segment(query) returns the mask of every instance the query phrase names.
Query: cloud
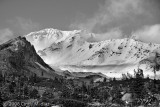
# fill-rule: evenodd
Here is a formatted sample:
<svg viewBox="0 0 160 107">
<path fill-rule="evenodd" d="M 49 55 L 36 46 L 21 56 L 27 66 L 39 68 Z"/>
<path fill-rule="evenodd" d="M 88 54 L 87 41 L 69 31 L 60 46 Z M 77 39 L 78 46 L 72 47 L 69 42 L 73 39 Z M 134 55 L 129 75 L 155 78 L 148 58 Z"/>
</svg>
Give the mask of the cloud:
<svg viewBox="0 0 160 107">
<path fill-rule="evenodd" d="M 159 20 L 160 15 L 159 10 L 160 12 L 160 8 L 158 8 L 158 0 L 152 0 L 152 2 L 149 0 L 105 0 L 105 3 L 100 5 L 99 8 L 99 9 L 94 15 L 92 18 L 82 20 L 78 20 L 71 24 L 71 27 L 75 27 L 74 28 L 87 30 L 90 32 L 98 33 L 103 35 L 108 34 L 109 34 L 110 31 L 114 31 L 114 29 L 119 29 L 120 33 L 121 31 L 119 38 L 122 38 L 122 34 L 126 37 L 130 36 L 132 32 L 134 32 L 146 25 L 153 25 L 159 23 L 160 23 L 160 18 Z M 117 36 L 113 36 L 107 35 L 106 39 L 111 38 L 118 38 L 118 34 Z"/>
<path fill-rule="evenodd" d="M 22 36 L 29 33 L 33 31 L 39 30 L 41 29 L 41 25 L 38 23 L 34 22 L 30 19 L 20 18 L 22 17 L 16 17 L 16 18 L 11 20 L 7 20 L 8 26 L 7 28 L 0 29 L 0 44 L 6 42 L 6 41 L 19 36 Z"/>
<path fill-rule="evenodd" d="M 120 29 L 114 28 L 116 29 L 111 29 L 111 30 L 105 33 L 101 34 L 96 34 L 93 36 L 91 36 L 88 38 L 87 39 L 88 42 L 97 42 L 106 40 L 111 39 L 116 39 L 123 38 L 123 35 Z"/>
<path fill-rule="evenodd" d="M 160 24 L 155 24 L 157 25 L 147 26 L 143 27 L 142 29 L 138 30 L 136 32 L 135 31 L 133 35 L 135 35 L 136 39 L 140 40 L 144 42 L 145 42 L 160 43 Z"/>
<path fill-rule="evenodd" d="M 21 17 L 17 17 L 14 19 L 6 21 L 8 22 L 11 29 L 13 29 L 14 32 L 19 35 L 24 35 L 29 33 L 33 31 L 40 30 L 41 26 L 39 23 L 34 22 L 30 19 L 26 19 Z"/>
<path fill-rule="evenodd" d="M 8 28 L 4 28 L 6 29 L 0 29 L 0 44 L 1 44 L 12 38 L 13 38 L 13 32 Z"/>
</svg>

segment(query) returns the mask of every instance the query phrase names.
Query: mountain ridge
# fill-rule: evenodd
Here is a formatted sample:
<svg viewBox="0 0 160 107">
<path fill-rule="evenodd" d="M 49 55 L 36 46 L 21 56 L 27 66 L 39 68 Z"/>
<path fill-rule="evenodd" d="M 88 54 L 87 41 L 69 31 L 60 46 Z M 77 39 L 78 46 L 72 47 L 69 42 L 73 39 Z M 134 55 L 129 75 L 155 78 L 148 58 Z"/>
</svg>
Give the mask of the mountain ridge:
<svg viewBox="0 0 160 107">
<path fill-rule="evenodd" d="M 106 40 L 98 42 L 88 42 L 91 37 L 93 40 L 96 35 L 96 34 L 86 32 L 86 31 L 77 30 L 71 31 L 61 31 L 56 29 L 48 28 L 50 29 L 46 29 L 35 32 L 33 32 L 25 36 L 27 39 L 29 41 L 34 45 L 37 52 L 46 63 L 50 65 L 59 66 L 63 67 L 64 66 L 70 66 L 68 67 L 75 66 L 83 67 L 86 66 L 93 66 L 118 65 L 128 64 L 132 65 L 137 64 L 143 60 L 151 57 L 155 57 L 155 53 L 157 52 L 159 53 L 160 48 L 160 44 L 148 43 L 144 43 L 140 41 L 135 40 L 131 38 L 117 39 Z M 42 47 L 40 46 L 43 45 Z"/>
<path fill-rule="evenodd" d="M 60 77 L 62 76 L 57 75 L 53 69 L 43 61 L 43 60 L 36 52 L 33 45 L 31 45 L 31 43 L 27 41 L 25 37 L 20 37 L 22 36 L 15 38 L 8 41 L 7 42 L 0 45 L 0 70 L 2 74 L 6 74 L 4 73 L 10 74 L 15 73 L 18 75 L 24 75 L 28 76 L 36 74 L 36 75 L 40 77 L 51 78 Z M 43 77 L 42 75 L 43 73 Z"/>
</svg>

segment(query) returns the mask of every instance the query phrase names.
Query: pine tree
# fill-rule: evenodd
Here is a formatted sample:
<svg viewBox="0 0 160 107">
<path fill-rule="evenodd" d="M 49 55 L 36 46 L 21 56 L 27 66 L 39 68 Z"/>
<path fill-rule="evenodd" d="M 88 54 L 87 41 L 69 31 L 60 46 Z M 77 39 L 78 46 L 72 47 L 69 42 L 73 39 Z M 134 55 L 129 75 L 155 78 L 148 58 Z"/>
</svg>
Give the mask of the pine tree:
<svg viewBox="0 0 160 107">
<path fill-rule="evenodd" d="M 107 80 L 105 77 L 103 80 L 104 84 Z"/>
<path fill-rule="evenodd" d="M 14 93 L 14 88 L 12 84 L 9 84 L 9 91 L 12 93 Z"/>
<path fill-rule="evenodd" d="M 138 72 L 136 73 L 136 77 L 132 84 L 131 85 L 131 91 L 137 95 L 137 98 L 144 98 L 145 94 L 146 94 L 146 90 L 145 90 L 143 78 L 144 78 L 143 71 L 143 70 L 138 69 Z"/>
<path fill-rule="evenodd" d="M 0 107 L 3 107 L 3 100 L 1 96 L 1 92 L 0 94 Z"/>
<path fill-rule="evenodd" d="M 42 78 L 44 74 L 43 75 L 43 70 L 41 73 Z"/>
<path fill-rule="evenodd" d="M 24 95 L 28 96 L 29 92 L 29 90 L 27 86 L 24 86 Z"/>
<path fill-rule="evenodd" d="M 34 89 L 30 91 L 30 97 L 33 98 L 37 98 L 38 96 L 38 91 L 35 89 Z"/>
</svg>

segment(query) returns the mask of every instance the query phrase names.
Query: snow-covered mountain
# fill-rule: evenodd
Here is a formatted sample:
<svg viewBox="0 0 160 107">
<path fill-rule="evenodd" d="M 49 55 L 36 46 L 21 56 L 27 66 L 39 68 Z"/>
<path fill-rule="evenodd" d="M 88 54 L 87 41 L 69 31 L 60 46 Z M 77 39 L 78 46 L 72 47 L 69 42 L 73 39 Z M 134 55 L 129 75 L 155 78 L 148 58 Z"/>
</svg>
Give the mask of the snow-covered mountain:
<svg viewBox="0 0 160 107">
<path fill-rule="evenodd" d="M 37 52 L 46 63 L 52 66 L 57 66 L 61 68 L 62 69 L 66 69 L 72 71 L 83 71 L 87 70 L 92 71 L 93 69 L 98 71 L 99 73 L 99 69 L 104 69 L 102 70 L 107 72 L 106 73 L 110 72 L 112 73 L 124 70 L 129 67 L 130 68 L 137 65 L 140 62 L 145 59 L 151 58 L 151 60 L 154 60 L 155 54 L 157 52 L 160 50 L 160 46 L 159 44 L 149 43 L 144 43 L 140 41 L 135 40 L 131 38 L 117 39 L 106 40 L 98 42 L 89 42 L 89 39 L 93 39 L 97 35 L 95 34 L 86 32 L 86 31 L 77 30 L 71 31 L 62 31 L 55 29 L 49 28 L 51 29 L 46 29 L 35 32 L 33 32 L 25 36 L 29 42 L 30 41 L 33 44 Z"/>
</svg>

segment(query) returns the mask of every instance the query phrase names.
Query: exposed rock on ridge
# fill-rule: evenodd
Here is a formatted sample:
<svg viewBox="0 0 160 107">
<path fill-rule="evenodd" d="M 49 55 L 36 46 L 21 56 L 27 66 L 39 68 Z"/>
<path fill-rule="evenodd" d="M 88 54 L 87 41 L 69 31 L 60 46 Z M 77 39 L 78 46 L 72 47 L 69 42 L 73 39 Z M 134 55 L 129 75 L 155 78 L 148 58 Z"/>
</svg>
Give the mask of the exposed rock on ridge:
<svg viewBox="0 0 160 107">
<path fill-rule="evenodd" d="M 37 76 L 41 76 L 42 72 L 44 77 L 48 77 L 53 78 L 58 75 L 54 73 L 54 70 L 46 64 L 36 52 L 33 45 L 29 44 L 31 43 L 27 41 L 25 37 L 17 37 L 17 38 L 10 40 L 5 43 L 0 45 L 0 71 L 3 73 L 17 73 L 19 75 L 23 74 L 27 76 L 29 75 L 36 74 Z"/>
</svg>

